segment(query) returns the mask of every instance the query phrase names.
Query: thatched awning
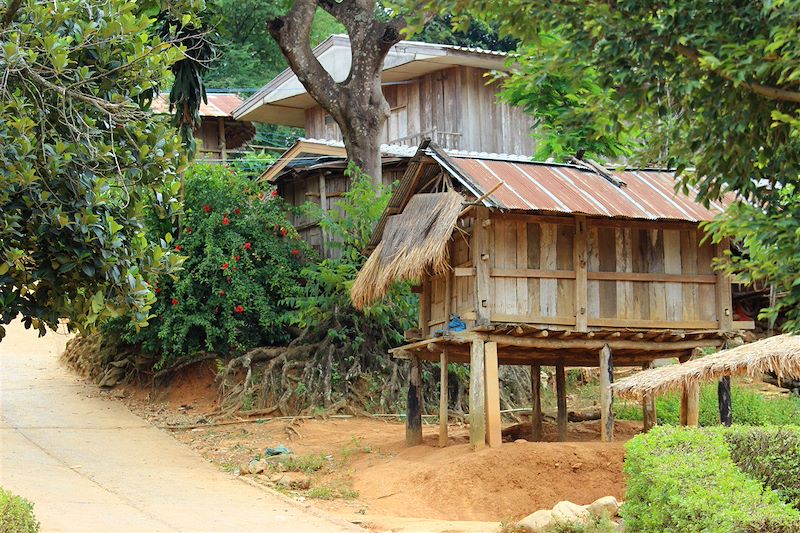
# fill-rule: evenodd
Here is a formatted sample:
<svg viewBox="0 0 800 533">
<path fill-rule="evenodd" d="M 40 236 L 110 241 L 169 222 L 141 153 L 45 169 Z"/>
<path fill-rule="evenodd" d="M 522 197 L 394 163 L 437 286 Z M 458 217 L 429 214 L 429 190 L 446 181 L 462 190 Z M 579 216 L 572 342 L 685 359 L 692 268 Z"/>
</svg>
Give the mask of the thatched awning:
<svg viewBox="0 0 800 533">
<path fill-rule="evenodd" d="M 800 335 L 783 334 L 726 350 L 682 364 L 677 364 L 644 371 L 619 381 L 612 386 L 614 393 L 623 398 L 638 400 L 647 394 L 656 394 L 679 389 L 688 384 L 715 381 L 723 377 L 747 374 L 752 376 L 765 372 L 774 372 L 779 376 L 800 377 Z"/>
<path fill-rule="evenodd" d="M 383 297 L 393 282 L 405 280 L 420 279 L 426 272 L 434 275 L 445 272 L 449 267 L 448 243 L 461 210 L 464 199 L 458 192 L 416 194 L 412 196 L 402 213 L 388 217 L 382 235 L 382 239 L 360 271 L 351 289 L 351 298 L 355 308 L 362 309 Z"/>
</svg>

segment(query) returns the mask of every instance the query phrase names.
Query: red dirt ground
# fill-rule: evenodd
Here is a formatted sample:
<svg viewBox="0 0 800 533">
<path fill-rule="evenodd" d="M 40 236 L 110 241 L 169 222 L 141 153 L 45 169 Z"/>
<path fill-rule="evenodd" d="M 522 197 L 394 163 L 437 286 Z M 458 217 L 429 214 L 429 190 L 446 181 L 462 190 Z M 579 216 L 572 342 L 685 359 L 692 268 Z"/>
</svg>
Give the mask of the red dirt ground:
<svg viewBox="0 0 800 533">
<path fill-rule="evenodd" d="M 275 419 L 260 423 L 248 423 L 171 431 L 174 436 L 223 468 L 230 470 L 262 453 L 265 447 L 286 444 L 297 456 L 322 453 L 330 456 L 329 465 L 314 475 L 313 487 L 345 487 L 359 492 L 355 499 L 307 500 L 329 511 L 348 515 L 412 517 L 445 520 L 501 521 L 517 518 L 564 500 L 585 504 L 607 494 L 622 499 L 626 487 L 622 470 L 624 442 L 641 430 L 641 424 L 621 421 L 616 424 L 617 443 L 599 443 L 599 422 L 570 423 L 567 443 L 545 442 L 504 443 L 500 448 L 471 452 L 466 427 L 453 425 L 450 429 L 450 445 L 444 448 L 437 447 L 437 426 L 424 426 L 424 445 L 408 448 L 404 442 L 404 426 L 401 422 L 367 418 L 333 418 L 295 421 Z M 191 424 L 213 409 L 216 396 L 213 365 L 194 367 L 174 380 L 170 388 L 159 393 L 150 389 L 128 389 L 126 401 L 131 409 L 160 425 Z M 545 423 L 546 440 L 554 440 L 555 426 Z M 267 483 L 267 477 L 251 476 L 254 481 Z"/>
</svg>

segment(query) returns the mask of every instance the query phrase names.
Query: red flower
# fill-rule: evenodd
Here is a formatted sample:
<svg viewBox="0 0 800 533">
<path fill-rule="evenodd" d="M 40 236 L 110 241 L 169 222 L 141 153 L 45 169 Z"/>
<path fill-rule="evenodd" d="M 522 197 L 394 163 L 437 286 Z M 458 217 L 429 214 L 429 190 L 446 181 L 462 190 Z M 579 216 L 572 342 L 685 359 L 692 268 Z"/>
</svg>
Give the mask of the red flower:
<svg viewBox="0 0 800 533">
<path fill-rule="evenodd" d="M 247 250 L 251 250 L 251 246 L 252 247 L 250 242 L 246 242 L 244 245 L 244 248 Z"/>
<path fill-rule="evenodd" d="M 187 227 L 186 229 L 185 227 L 185 231 L 189 234 L 193 233 L 192 232 L 192 229 Z"/>
<path fill-rule="evenodd" d="M 298 249 L 294 249 L 291 251 L 292 255 L 296 256 L 300 253 Z"/>
<path fill-rule="evenodd" d="M 234 211 L 235 214 L 238 215 L 240 214 L 240 209 L 238 208 L 237 207 Z"/>
<path fill-rule="evenodd" d="M 262 193 L 259 193 L 258 196 L 259 200 L 262 200 L 263 201 L 265 196 L 264 195 L 263 191 Z"/>
<path fill-rule="evenodd" d="M 239 314 L 244 313 L 245 310 L 243 306 L 241 305 L 237 305 L 234 310 L 235 312 Z"/>
<path fill-rule="evenodd" d="M 174 306 L 178 304 L 179 302 L 177 298 L 173 298 L 171 301 L 171 304 Z"/>
<path fill-rule="evenodd" d="M 235 256 L 234 257 L 236 261 L 239 261 L 239 256 L 237 255 Z"/>
<path fill-rule="evenodd" d="M 272 198 L 273 197 L 277 197 L 279 193 L 278 192 L 277 190 L 273 190 L 271 193 Z"/>
<path fill-rule="evenodd" d="M 222 267 L 223 269 L 227 269 L 229 266 L 230 265 L 226 262 L 227 263 L 223 263 Z"/>
<path fill-rule="evenodd" d="M 285 228 L 281 228 L 281 234 L 282 236 L 286 236 L 288 232 Z"/>
<path fill-rule="evenodd" d="M 230 221 L 226 214 L 223 218 L 222 223 L 224 225 L 229 225 Z"/>
<path fill-rule="evenodd" d="M 203 207 L 204 212 L 209 213 L 211 212 L 211 210 L 210 206 L 206 204 Z"/>
<path fill-rule="evenodd" d="M 238 271 L 238 268 L 237 267 L 233 267 L 234 272 L 235 271 Z"/>
<path fill-rule="evenodd" d="M 182 245 L 176 245 L 175 248 L 176 251 L 182 251 L 183 248 Z"/>
<path fill-rule="evenodd" d="M 155 294 L 159 294 L 161 291 L 161 289 L 157 287 L 155 289 Z"/>
<path fill-rule="evenodd" d="M 220 290 L 219 292 L 219 296 L 223 297 L 225 296 L 225 292 L 224 290 Z"/>
</svg>

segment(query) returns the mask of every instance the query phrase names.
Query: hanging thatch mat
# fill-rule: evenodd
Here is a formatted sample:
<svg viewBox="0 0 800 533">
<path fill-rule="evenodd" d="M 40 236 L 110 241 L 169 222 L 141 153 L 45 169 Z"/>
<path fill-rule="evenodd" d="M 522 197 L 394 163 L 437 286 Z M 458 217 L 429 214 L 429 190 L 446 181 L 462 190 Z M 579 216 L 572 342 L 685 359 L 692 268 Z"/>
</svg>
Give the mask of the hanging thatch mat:
<svg viewBox="0 0 800 533">
<path fill-rule="evenodd" d="M 750 344 L 746 344 L 681 364 L 672 365 L 644 371 L 619 381 L 612 386 L 614 393 L 623 398 L 638 400 L 646 394 L 659 394 L 667 391 L 680 389 L 686 384 L 716 381 L 723 377 L 747 374 L 752 376 L 765 372 L 774 372 L 779 376 L 800 377 L 800 335 L 791 335 L 785 334 L 767 338 Z"/>
<path fill-rule="evenodd" d="M 412 196 L 402 213 L 388 217 L 381 240 L 360 271 L 351 289 L 351 298 L 355 307 L 361 309 L 383 297 L 393 282 L 421 278 L 426 271 L 435 274 L 441 273 L 449 268 L 448 243 L 462 207 L 463 197 L 457 192 L 418 194 Z"/>
</svg>

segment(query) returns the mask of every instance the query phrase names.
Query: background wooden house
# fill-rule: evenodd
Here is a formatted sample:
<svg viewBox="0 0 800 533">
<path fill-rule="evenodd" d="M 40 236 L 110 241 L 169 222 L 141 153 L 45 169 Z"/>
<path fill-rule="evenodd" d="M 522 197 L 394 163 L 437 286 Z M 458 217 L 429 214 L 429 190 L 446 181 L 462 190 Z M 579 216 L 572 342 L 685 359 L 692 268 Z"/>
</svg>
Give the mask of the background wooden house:
<svg viewBox="0 0 800 533">
<path fill-rule="evenodd" d="M 201 119 L 201 124 L 194 132 L 197 143 L 197 157 L 211 162 L 224 163 L 239 153 L 240 149 L 254 138 L 256 131 L 252 122 L 245 120 L 238 120 L 233 118 L 233 111 L 242 104 L 242 100 L 236 93 L 216 93 L 208 92 L 208 103 L 201 103 L 199 111 Z M 151 108 L 154 113 L 169 113 L 169 94 L 161 93 L 154 99 Z"/>
<path fill-rule="evenodd" d="M 421 360 L 471 363 L 471 440 L 476 446 L 484 442 L 484 409 L 489 424 L 488 442 L 499 443 L 498 364 L 531 365 L 536 385 L 541 365 L 556 366 L 559 403 L 559 434 L 566 435 L 565 366 L 601 367 L 603 435 L 610 440 L 613 430 L 610 389 L 612 366 L 648 366 L 654 359 L 677 357 L 686 361 L 696 347 L 720 347 L 735 329 L 752 325 L 733 321 L 730 280 L 712 270 L 712 258 L 721 255 L 725 245 L 708 242 L 699 224 L 721 212 L 725 206 L 715 202 L 706 207 L 674 191 L 674 175 L 662 170 L 629 170 L 615 172 L 593 165 L 564 165 L 536 163 L 519 158 L 455 156 L 424 142 L 410 163 L 379 224 L 371 244 L 375 248 L 352 289 L 353 302 L 361 308 L 383 296 L 391 283 L 403 279 L 420 279 L 420 317 L 416 340 L 393 351 L 397 357 L 410 358 L 415 369 Z M 419 438 L 415 411 L 419 371 L 412 370 L 409 414 L 411 443 Z M 468 329 L 457 333 L 446 330 L 451 315 L 459 315 Z M 654 423 L 654 405 L 646 409 L 646 423 Z M 447 371 L 442 373 L 442 395 L 447 400 Z"/>
</svg>

